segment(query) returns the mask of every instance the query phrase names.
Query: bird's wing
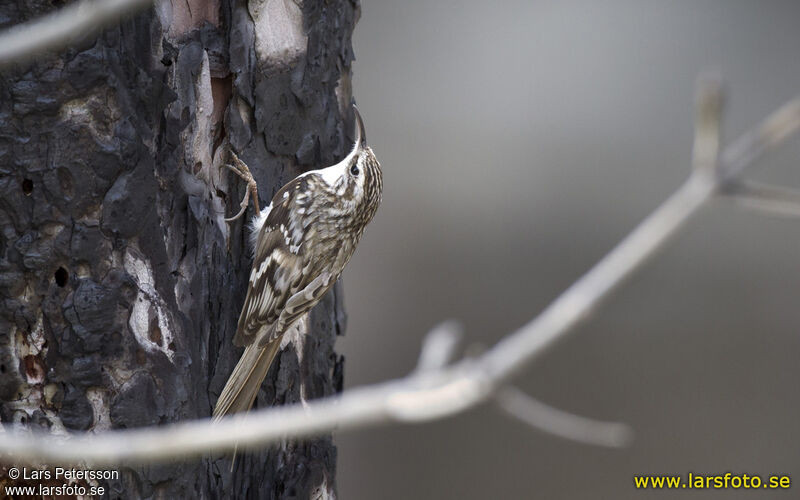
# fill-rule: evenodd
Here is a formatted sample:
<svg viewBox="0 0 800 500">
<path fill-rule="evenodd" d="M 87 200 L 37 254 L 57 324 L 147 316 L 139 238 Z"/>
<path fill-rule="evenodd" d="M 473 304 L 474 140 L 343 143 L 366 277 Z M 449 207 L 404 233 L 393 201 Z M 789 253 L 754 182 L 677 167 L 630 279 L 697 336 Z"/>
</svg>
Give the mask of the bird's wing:
<svg viewBox="0 0 800 500">
<path fill-rule="evenodd" d="M 305 188 L 305 178 L 299 178 L 292 181 L 278 191 L 273 199 L 271 208 L 256 240 L 254 261 L 250 275 L 247 294 L 240 316 L 234 344 L 238 346 L 247 346 L 258 340 L 259 344 L 264 345 L 279 336 L 290 323 L 280 324 L 279 319 L 288 300 L 316 279 L 303 254 L 303 229 L 299 222 L 292 220 L 292 214 L 296 214 L 298 209 L 307 208 L 308 199 L 298 196 Z"/>
<path fill-rule="evenodd" d="M 283 332 L 298 319 L 316 305 L 325 293 L 331 288 L 335 281 L 329 272 L 323 272 L 302 289 L 290 297 L 286 302 L 277 321 L 274 326 L 273 331 L 279 334 Z M 259 347 L 265 347 L 272 339 L 264 335 L 259 341 Z"/>
</svg>

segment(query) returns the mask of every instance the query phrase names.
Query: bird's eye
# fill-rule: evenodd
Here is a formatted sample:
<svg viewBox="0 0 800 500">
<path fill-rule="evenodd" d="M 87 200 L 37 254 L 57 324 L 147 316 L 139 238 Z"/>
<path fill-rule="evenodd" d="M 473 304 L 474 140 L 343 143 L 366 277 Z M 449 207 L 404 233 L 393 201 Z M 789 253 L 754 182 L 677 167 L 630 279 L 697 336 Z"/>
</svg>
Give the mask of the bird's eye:
<svg viewBox="0 0 800 500">
<path fill-rule="evenodd" d="M 357 165 L 357 164 L 354 163 L 351 167 L 350 169 L 350 173 L 354 176 L 357 176 L 359 173 L 359 169 Z"/>
</svg>

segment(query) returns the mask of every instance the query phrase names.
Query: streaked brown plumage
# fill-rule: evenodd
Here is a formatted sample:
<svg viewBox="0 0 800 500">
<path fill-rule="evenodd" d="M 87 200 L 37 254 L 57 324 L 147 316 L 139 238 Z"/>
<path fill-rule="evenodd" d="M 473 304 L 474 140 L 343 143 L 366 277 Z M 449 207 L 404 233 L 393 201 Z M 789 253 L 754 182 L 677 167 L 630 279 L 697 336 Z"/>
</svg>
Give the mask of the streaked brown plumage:
<svg viewBox="0 0 800 500">
<path fill-rule="evenodd" d="M 252 238 L 254 257 L 247 294 L 240 316 L 234 342 L 238 346 L 246 346 L 245 351 L 223 389 L 212 415 L 216 420 L 227 414 L 249 410 L 279 348 L 283 334 L 314 306 L 334 284 L 355 250 L 366 226 L 372 219 L 381 201 L 382 189 L 382 172 L 373 152 L 367 145 L 361 118 L 356 109 L 356 139 L 353 149 L 342 161 L 331 167 L 306 173 L 290 181 L 275 194 L 270 205 L 255 216 L 252 223 Z"/>
</svg>

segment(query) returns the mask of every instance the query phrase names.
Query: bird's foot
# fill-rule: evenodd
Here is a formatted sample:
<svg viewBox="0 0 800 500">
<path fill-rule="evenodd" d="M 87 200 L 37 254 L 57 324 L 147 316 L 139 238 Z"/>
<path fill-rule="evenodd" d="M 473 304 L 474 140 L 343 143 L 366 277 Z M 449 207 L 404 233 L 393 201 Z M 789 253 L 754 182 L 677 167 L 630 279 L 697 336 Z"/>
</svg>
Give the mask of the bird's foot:
<svg viewBox="0 0 800 500">
<path fill-rule="evenodd" d="M 224 219 L 228 222 L 234 221 L 242 216 L 246 210 L 251 196 L 252 195 L 254 207 L 257 214 L 260 212 L 258 198 L 257 184 L 248 167 L 233 151 L 229 151 L 234 164 L 225 164 L 226 167 L 235 173 L 247 183 L 247 189 L 244 197 L 240 204 L 240 211 L 232 217 Z"/>
</svg>

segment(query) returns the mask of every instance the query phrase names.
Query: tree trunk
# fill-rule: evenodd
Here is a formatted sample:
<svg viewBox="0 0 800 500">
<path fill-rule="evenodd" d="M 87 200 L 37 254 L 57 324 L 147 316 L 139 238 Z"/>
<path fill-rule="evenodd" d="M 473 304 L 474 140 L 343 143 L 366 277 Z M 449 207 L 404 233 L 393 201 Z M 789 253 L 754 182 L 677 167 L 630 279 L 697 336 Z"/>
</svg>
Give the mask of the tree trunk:
<svg viewBox="0 0 800 500">
<path fill-rule="evenodd" d="M 245 218 L 229 224 L 222 219 L 237 212 L 245 187 L 237 176 L 220 167 L 230 147 L 249 165 L 258 181 L 262 207 L 279 187 L 302 171 L 331 164 L 349 149 L 351 36 L 360 9 L 357 0 L 253 0 L 249 2 L 188 0 L 163 3 L 73 47 L 0 73 L 0 416 L 2 422 L 62 434 L 67 430 L 93 431 L 154 425 L 207 416 L 242 350 L 231 345 L 252 261 Z M 113 498 L 323 498 L 335 496 L 335 449 L 330 438 L 296 441 L 238 457 L 234 475 L 229 472 L 230 457 L 208 457 L 174 464 L 122 467 L 120 480 L 107 483 Z M 278 355 L 258 397 L 258 408 L 327 395 L 342 389 L 342 359 L 332 351 L 335 338 L 345 327 L 339 286 L 312 311 L 310 331 Z M 34 17 L 54 8 L 40 0 L 0 5 L 0 22 L 4 27 Z"/>
</svg>

